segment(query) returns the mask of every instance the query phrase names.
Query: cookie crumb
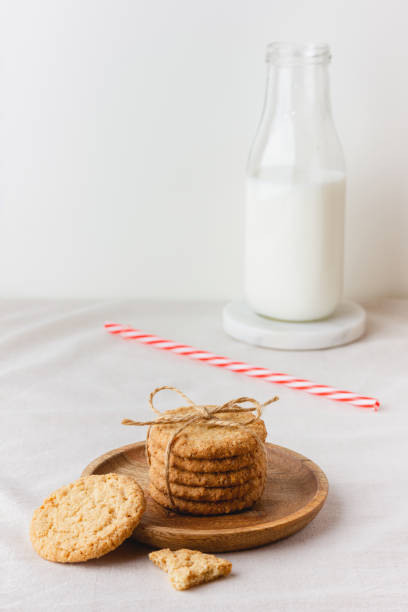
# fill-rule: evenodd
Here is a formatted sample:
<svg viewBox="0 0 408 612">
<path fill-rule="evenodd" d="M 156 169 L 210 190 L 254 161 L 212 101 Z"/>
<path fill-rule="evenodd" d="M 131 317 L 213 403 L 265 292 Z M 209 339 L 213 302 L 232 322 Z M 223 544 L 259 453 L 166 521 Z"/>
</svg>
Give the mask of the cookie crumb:
<svg viewBox="0 0 408 612">
<path fill-rule="evenodd" d="M 212 581 L 223 576 L 227 576 L 231 571 L 232 565 L 228 560 L 217 558 L 216 556 L 189 549 L 180 549 L 176 551 L 172 551 L 169 549 L 163 549 L 149 554 L 149 559 L 156 565 L 168 573 L 171 583 L 176 590 L 185 590 L 200 584 Z"/>
</svg>

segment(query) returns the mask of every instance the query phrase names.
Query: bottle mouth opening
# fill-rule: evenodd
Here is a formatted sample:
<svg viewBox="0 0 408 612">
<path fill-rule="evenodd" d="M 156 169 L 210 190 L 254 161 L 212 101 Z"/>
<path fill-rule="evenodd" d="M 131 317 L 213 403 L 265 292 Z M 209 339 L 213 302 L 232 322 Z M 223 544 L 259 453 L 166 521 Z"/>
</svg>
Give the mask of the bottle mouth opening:
<svg viewBox="0 0 408 612">
<path fill-rule="evenodd" d="M 266 62 L 278 65 L 315 64 L 324 63 L 328 63 L 331 57 L 329 45 L 325 43 L 305 43 L 305 44 L 286 42 L 273 42 L 267 46 L 266 57 Z"/>
</svg>

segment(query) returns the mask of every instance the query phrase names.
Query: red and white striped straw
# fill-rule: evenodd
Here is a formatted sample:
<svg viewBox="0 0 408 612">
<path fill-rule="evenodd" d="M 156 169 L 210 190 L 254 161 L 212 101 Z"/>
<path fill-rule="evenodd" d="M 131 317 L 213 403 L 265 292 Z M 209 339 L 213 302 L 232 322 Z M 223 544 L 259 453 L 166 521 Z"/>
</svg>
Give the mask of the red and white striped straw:
<svg viewBox="0 0 408 612">
<path fill-rule="evenodd" d="M 338 389 L 324 385 L 319 385 L 307 380 L 298 378 L 264 368 L 252 366 L 246 363 L 237 361 L 189 346 L 161 338 L 143 331 L 111 322 L 106 322 L 104 327 L 111 335 L 117 335 L 126 340 L 136 340 L 141 343 L 147 345 L 198 361 L 204 362 L 210 365 L 222 368 L 254 378 L 258 378 L 271 383 L 281 384 L 297 390 L 302 390 L 313 395 L 322 396 L 335 401 L 342 402 L 365 408 L 371 408 L 377 411 L 380 403 L 377 399 L 364 396 L 344 390 Z"/>
</svg>

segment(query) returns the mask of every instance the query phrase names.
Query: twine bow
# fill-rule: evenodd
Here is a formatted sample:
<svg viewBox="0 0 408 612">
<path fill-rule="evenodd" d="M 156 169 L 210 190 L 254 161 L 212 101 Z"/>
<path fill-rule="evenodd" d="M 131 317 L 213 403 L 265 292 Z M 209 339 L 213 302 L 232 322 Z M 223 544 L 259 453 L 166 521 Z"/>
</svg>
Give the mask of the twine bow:
<svg viewBox="0 0 408 612">
<path fill-rule="evenodd" d="M 222 405 L 199 405 L 194 402 L 180 390 L 172 386 L 163 386 L 155 389 L 149 396 L 149 403 L 151 408 L 159 417 L 152 421 L 136 421 L 129 419 L 123 419 L 121 424 L 131 426 L 149 426 L 146 442 L 146 453 L 149 466 L 151 462 L 149 451 L 149 440 L 151 428 L 158 425 L 175 424 L 181 423 L 179 427 L 172 433 L 167 443 L 165 453 L 165 480 L 167 492 L 172 508 L 176 509 L 172 493 L 169 472 L 171 451 L 175 441 L 182 431 L 192 424 L 201 423 L 221 427 L 230 427 L 243 428 L 254 437 L 260 448 L 264 453 L 264 443 L 259 437 L 249 426 L 260 419 L 262 415 L 263 408 L 278 400 L 276 396 L 261 404 L 253 398 L 243 397 L 231 400 Z M 176 391 L 188 404 L 185 408 L 192 409 L 184 414 L 163 414 L 154 406 L 153 399 L 156 394 L 165 389 Z M 225 418 L 225 413 L 231 414 L 252 413 L 247 421 L 239 422 Z M 218 417 L 218 413 L 224 413 L 223 418 Z M 242 405 L 247 403 L 251 403 L 246 407 Z"/>
</svg>

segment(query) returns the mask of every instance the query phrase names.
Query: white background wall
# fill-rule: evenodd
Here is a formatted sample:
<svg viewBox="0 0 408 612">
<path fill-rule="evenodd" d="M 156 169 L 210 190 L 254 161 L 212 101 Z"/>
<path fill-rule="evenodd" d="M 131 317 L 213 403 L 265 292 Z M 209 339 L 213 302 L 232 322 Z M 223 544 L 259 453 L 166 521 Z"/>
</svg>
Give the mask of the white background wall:
<svg viewBox="0 0 408 612">
<path fill-rule="evenodd" d="M 223 298 L 240 295 L 245 161 L 260 113 L 264 90 L 264 45 L 273 40 L 328 41 L 335 56 L 331 67 L 334 116 L 345 150 L 349 176 L 346 257 L 346 294 L 358 299 L 408 294 L 408 3 L 403 0 L 307 0 L 11 0 L 1 3 L 0 50 L 1 171 L 2 203 L 0 215 L 0 296 L 182 297 Z"/>
</svg>

